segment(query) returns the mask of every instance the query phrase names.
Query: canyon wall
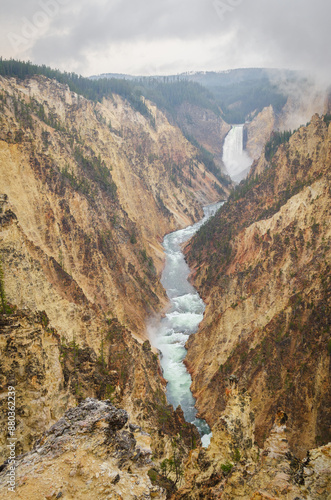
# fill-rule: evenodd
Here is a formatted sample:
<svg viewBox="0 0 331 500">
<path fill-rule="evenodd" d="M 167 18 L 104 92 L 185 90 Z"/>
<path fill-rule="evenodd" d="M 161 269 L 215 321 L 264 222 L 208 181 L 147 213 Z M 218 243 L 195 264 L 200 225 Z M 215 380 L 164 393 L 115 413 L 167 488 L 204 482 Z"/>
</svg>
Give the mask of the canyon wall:
<svg viewBox="0 0 331 500">
<path fill-rule="evenodd" d="M 200 219 L 203 205 L 229 195 L 228 186 L 220 183 L 201 161 L 201 154 L 153 103 L 146 102 L 151 116 L 142 116 L 117 94 L 98 102 L 89 101 L 58 82 L 40 76 L 21 81 L 11 78 L 0 78 L 0 367 L 0 399 L 1 415 L 0 456 L 6 461 L 7 385 L 16 387 L 16 455 L 23 454 L 17 461 L 17 494 L 26 498 L 42 493 L 46 498 L 89 498 L 92 488 L 100 498 L 186 498 L 265 499 L 326 498 L 330 493 L 330 378 L 330 178 L 331 124 L 317 115 L 282 145 L 268 162 L 264 156 L 255 162 L 250 178 L 235 191 L 215 218 L 205 225 L 185 250 L 193 270 L 192 278 L 208 307 L 198 333 L 188 340 L 187 366 L 193 377 L 193 389 L 200 415 L 212 426 L 213 436 L 208 450 L 202 449 L 196 427 L 184 421 L 183 412 L 167 404 L 161 369 L 144 331 L 147 316 L 161 312 L 167 300 L 159 279 L 163 265 L 162 236 Z M 217 156 L 228 127 L 215 114 L 184 106 L 179 114 L 185 126 L 205 148 Z M 256 158 L 275 116 L 267 107 L 253 123 L 247 139 Z M 0 491 L 4 494 L 8 464 L 0 466 Z"/>
<path fill-rule="evenodd" d="M 278 408 L 285 411 L 289 420 L 288 439 L 291 449 L 302 458 L 310 448 L 331 441 L 329 422 L 330 418 L 330 269 L 330 173 L 331 129 L 328 121 L 315 115 L 308 126 L 300 128 L 284 145 L 280 146 L 270 162 L 263 159 L 265 167 L 259 175 L 251 176 L 230 198 L 213 220 L 200 230 L 186 249 L 188 261 L 194 268 L 192 279 L 207 304 L 205 316 L 198 333 L 189 338 L 186 362 L 193 379 L 192 387 L 200 414 L 212 425 L 216 425 L 227 405 L 228 380 L 231 375 L 238 379 L 240 389 L 250 391 L 255 422 L 255 440 L 261 448 L 269 434 Z"/>
<path fill-rule="evenodd" d="M 187 131 L 188 135 L 194 138 L 200 144 L 211 153 L 213 154 L 218 165 L 222 166 L 222 147 L 224 139 L 231 127 L 223 120 L 221 116 L 216 115 L 212 110 L 199 108 L 201 107 L 190 104 L 183 103 L 178 110 L 177 115 L 177 121 L 181 128 L 183 130 Z"/>
<path fill-rule="evenodd" d="M 152 108 L 156 123 L 155 128 L 144 118 L 116 96 L 102 103 L 94 103 L 68 91 L 67 87 L 40 77 L 18 85 L 14 80 L 2 80 L 2 112 L 0 180 L 2 192 L 8 196 L 9 207 L 18 218 L 18 231 L 43 262 L 52 258 L 81 290 L 88 302 L 105 313 L 115 315 L 138 335 L 143 336 L 146 314 L 159 308 L 164 296 L 157 278 L 162 265 L 162 252 L 160 243 L 164 234 L 198 219 L 201 214 L 201 203 L 213 201 L 219 196 L 213 186 L 220 183 L 195 160 L 196 152 L 176 128 L 171 126 L 160 112 Z M 52 305 L 45 305 L 50 295 L 46 290 L 42 298 L 42 286 L 34 286 L 34 280 L 30 279 L 29 294 L 24 289 L 25 279 L 17 279 L 7 283 L 7 298 L 22 306 L 46 310 L 54 327 L 70 339 L 83 327 L 75 328 L 75 319 L 61 321 L 68 313 L 75 317 L 75 311 L 65 311 L 73 301 L 66 301 L 62 316 L 53 310 L 57 301 L 52 297 Z M 49 276 L 45 278 L 59 294 L 63 294 Z M 131 300 L 122 300 L 125 295 Z"/>
<path fill-rule="evenodd" d="M 151 117 L 144 117 L 116 94 L 100 102 L 92 102 L 70 91 L 67 86 L 41 76 L 21 81 L 11 78 L 0 78 L 0 230 L 2 311 L 1 320 L 1 354 L 2 458 L 6 456 L 5 440 L 6 394 L 9 380 L 16 386 L 18 419 L 17 452 L 27 452 L 37 438 L 68 408 L 87 397 L 108 398 L 128 409 L 133 420 L 142 422 L 152 435 L 159 453 L 184 422 L 182 414 L 173 412 L 166 402 L 164 381 L 156 358 L 146 340 L 145 321 L 150 314 L 161 311 L 167 300 L 160 282 L 160 274 L 163 264 L 162 241 L 164 234 L 192 223 L 201 217 L 203 204 L 217 200 L 223 187 L 198 159 L 198 152 L 155 106 L 147 102 Z M 193 426 L 188 426 L 189 436 L 197 434 Z M 164 439 L 158 436 L 162 426 Z"/>
<path fill-rule="evenodd" d="M 264 148 L 265 143 L 269 140 L 274 130 L 281 131 L 295 130 L 309 122 L 311 117 L 315 113 L 321 114 L 329 112 L 329 98 L 328 93 L 325 89 L 305 84 L 291 83 L 280 83 L 280 87 L 288 96 L 286 104 L 280 112 L 275 112 L 272 106 L 266 107 L 259 113 L 255 116 L 253 120 L 245 125 L 246 137 L 246 148 L 248 153 L 253 160 L 258 160 Z"/>
</svg>

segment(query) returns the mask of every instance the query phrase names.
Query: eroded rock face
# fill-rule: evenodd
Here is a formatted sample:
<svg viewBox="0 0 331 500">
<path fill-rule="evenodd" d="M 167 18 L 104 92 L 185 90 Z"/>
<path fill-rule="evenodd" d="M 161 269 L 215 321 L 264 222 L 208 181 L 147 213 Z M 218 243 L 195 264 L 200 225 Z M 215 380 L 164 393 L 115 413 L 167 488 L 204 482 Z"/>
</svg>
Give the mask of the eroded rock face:
<svg viewBox="0 0 331 500">
<path fill-rule="evenodd" d="M 7 389 L 9 385 L 15 387 L 16 397 L 16 450 L 17 454 L 23 453 L 29 450 L 42 433 L 64 413 L 68 406 L 75 404 L 75 398 L 65 386 L 65 382 L 60 361 L 60 340 L 58 334 L 53 330 L 47 327 L 48 319 L 45 313 L 30 313 L 26 311 L 15 311 L 12 315 L 0 315 L 0 349 L 1 353 L 0 384 L 0 391 L 3 396 L 0 400 L 0 419 L 2 431 L 0 437 L 0 454 L 2 462 L 8 458 L 7 437 Z"/>
<path fill-rule="evenodd" d="M 265 108 L 249 123 L 245 125 L 246 137 L 246 149 L 251 158 L 255 160 L 259 160 L 259 167 L 255 169 L 255 173 L 260 173 L 265 165 L 260 157 L 264 149 L 265 144 L 271 137 L 273 131 L 293 131 L 306 124 L 314 113 L 324 114 L 328 112 L 329 108 L 329 97 L 325 92 L 308 85 L 300 88 L 287 88 L 286 92 L 290 93 L 286 104 L 280 112 L 276 112 L 271 105 Z"/>
<path fill-rule="evenodd" d="M 159 463 L 171 454 L 171 441 L 180 436 L 180 447 L 183 457 L 193 447 L 201 443 L 197 429 L 192 425 L 185 422 L 182 411 L 178 409 L 174 412 L 172 406 L 168 405 L 165 394 L 165 385 L 157 359 L 147 341 L 142 345 L 115 319 L 103 325 L 104 332 L 101 351 L 98 355 L 91 347 L 83 346 L 76 341 L 67 342 L 59 336 L 55 330 L 49 326 L 49 320 L 45 312 L 37 313 L 12 307 L 12 311 L 0 315 L 0 338 L 1 360 L 0 390 L 1 394 L 0 404 L 1 412 L 0 457 L 2 462 L 8 458 L 8 416 L 7 397 L 8 387 L 14 387 L 16 412 L 15 446 L 16 454 L 27 453 L 49 426 L 56 422 L 68 408 L 73 408 L 87 397 L 110 400 L 130 412 L 131 423 L 137 425 L 150 433 L 153 453 Z"/>
<path fill-rule="evenodd" d="M 276 120 L 275 116 L 274 111 L 271 105 L 263 109 L 249 124 L 245 125 L 246 136 L 247 138 L 245 148 L 250 156 L 253 160 L 257 160 L 260 156 L 264 148 L 265 143 L 269 140 L 271 134 L 274 129 L 276 124 Z"/>
<path fill-rule="evenodd" d="M 68 410 L 61 419 L 50 428 L 37 443 L 33 450 L 17 459 L 16 478 L 16 498 L 46 498 L 87 499 L 92 497 L 100 499 L 112 498 L 121 499 L 148 498 L 166 499 L 166 494 L 161 488 L 152 485 L 147 472 L 153 464 L 151 458 L 150 436 L 137 427 L 130 424 L 127 412 L 116 408 L 108 401 L 100 401 L 90 398 L 83 401 L 78 407 Z M 4 465 L 0 474 L 0 495 L 7 495 L 7 467 Z"/>
<path fill-rule="evenodd" d="M 245 500 L 289 500 L 302 499 L 309 500 L 329 498 L 331 494 L 331 481 L 329 472 L 331 464 L 331 444 L 312 450 L 301 460 L 292 455 L 287 437 L 291 424 L 286 413 L 281 410 L 277 412 L 273 426 L 263 449 L 259 449 L 254 442 L 254 414 L 248 394 L 240 391 L 231 381 L 228 386 L 226 410 L 213 429 L 213 435 L 210 447 L 206 450 L 193 450 L 185 465 L 185 477 L 184 484 L 174 496 L 175 500 L 184 499 L 223 499 L 230 500 L 238 498 Z"/>
<path fill-rule="evenodd" d="M 164 234 L 193 222 L 201 216 L 201 204 L 214 201 L 219 197 L 214 184 L 218 182 L 197 159 L 197 151 L 174 126 L 170 125 L 164 115 L 151 105 L 156 128 L 117 96 L 97 104 L 70 92 L 67 87 L 43 77 L 37 77 L 21 82 L 11 79 L 0 78 L 2 126 L 0 136 L 0 186 L 9 203 L 6 207 L 14 212 L 19 222 L 16 232 L 7 231 L 2 243 L 4 273 L 16 279 L 7 280 L 7 297 L 19 306 L 46 311 L 53 326 L 69 340 L 81 336 L 87 343 L 95 342 L 82 323 L 80 307 L 87 304 L 104 314 L 110 313 L 131 328 L 136 337 L 145 338 L 145 320 L 147 315 L 162 308 L 166 297 L 158 279 L 163 260 L 161 242 Z M 73 297 L 73 287 L 81 292 Z M 32 262 L 37 275 L 33 276 Z M 9 254 L 16 257 L 6 259 Z"/>
<path fill-rule="evenodd" d="M 3 288 L 13 315 L 2 313 L 1 361 L 3 369 L 1 383 L 3 399 L 12 376 L 16 382 L 17 414 L 23 415 L 18 428 L 18 452 L 27 452 L 36 440 L 64 411 L 87 397 L 110 398 L 130 412 L 132 421 L 150 431 L 155 448 L 160 458 L 167 456 L 167 446 L 179 431 L 181 419 L 166 402 L 164 380 L 155 355 L 146 343 L 145 321 L 148 315 L 160 311 L 167 300 L 160 282 L 163 254 L 161 242 L 164 234 L 196 221 L 202 214 L 201 205 L 218 199 L 217 181 L 198 160 L 196 150 L 158 109 L 148 104 L 155 120 L 155 126 L 116 95 L 97 104 L 70 92 L 67 87 L 43 77 L 21 80 L 0 78 L 1 107 L 0 158 L 0 245 Z M 187 447 L 195 434 L 188 425 L 185 441 Z M 6 428 L 2 426 L 1 444 L 5 442 Z"/>
<path fill-rule="evenodd" d="M 252 185 L 223 207 L 218 216 L 200 231 L 187 249 L 188 260 L 195 268 L 193 279 L 208 306 L 198 333 L 189 338 L 186 362 L 193 378 L 193 388 L 200 414 L 214 425 L 227 406 L 227 378 L 233 374 L 238 378 L 240 388 L 247 389 L 251 396 L 255 419 L 255 438 L 261 449 L 271 429 L 277 411 L 280 407 L 287 413 L 291 422 L 287 437 L 293 452 L 303 459 L 308 449 L 330 442 L 330 380 L 329 376 L 330 356 L 328 351 L 330 307 L 330 226 L 327 222 L 330 218 L 330 126 L 321 118 L 315 115 L 309 126 L 302 128 L 290 138 L 289 143 L 281 147 L 258 179 L 251 181 Z"/>
<path fill-rule="evenodd" d="M 222 165 L 222 145 L 225 137 L 230 130 L 231 126 L 225 122 L 221 117 L 217 115 L 211 110 L 205 109 L 203 110 L 197 106 L 191 104 L 183 103 L 179 109 L 177 115 L 177 120 L 183 130 L 186 130 L 190 136 L 194 137 L 202 146 L 215 155 L 216 160 L 221 167 Z"/>
</svg>

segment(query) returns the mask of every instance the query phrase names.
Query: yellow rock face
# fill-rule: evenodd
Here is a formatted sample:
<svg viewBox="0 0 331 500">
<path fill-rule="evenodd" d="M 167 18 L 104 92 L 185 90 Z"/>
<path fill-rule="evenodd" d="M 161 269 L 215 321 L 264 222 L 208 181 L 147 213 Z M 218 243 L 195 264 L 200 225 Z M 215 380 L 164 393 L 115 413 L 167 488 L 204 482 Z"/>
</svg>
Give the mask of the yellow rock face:
<svg viewBox="0 0 331 500">
<path fill-rule="evenodd" d="M 263 109 L 245 128 L 247 132 L 247 138 L 246 149 L 248 153 L 252 159 L 257 160 L 260 156 L 265 144 L 269 139 L 271 134 L 275 127 L 276 122 L 274 112 L 272 106 L 270 106 Z"/>
<path fill-rule="evenodd" d="M 21 255 L 23 264 L 15 263 L 17 279 L 12 279 L 7 285 L 8 300 L 22 307 L 27 306 L 33 309 L 45 309 L 54 327 L 67 338 L 80 337 L 85 341 L 93 341 L 80 322 L 82 300 L 74 301 L 53 271 L 49 269 L 49 261 L 54 259 L 71 278 L 91 307 L 113 315 L 129 326 L 137 337 L 145 338 L 145 315 L 162 308 L 165 298 L 158 277 L 162 267 L 163 255 L 160 243 L 165 233 L 189 224 L 201 216 L 201 203 L 213 202 L 218 196 L 214 188 L 214 182 L 219 183 L 195 159 L 196 151 L 175 127 L 171 126 L 161 112 L 150 106 L 156 122 L 155 128 L 144 118 L 118 97 L 96 104 L 70 92 L 66 87 L 40 76 L 23 84 L 1 78 L 0 91 L 3 95 L 2 128 L 0 146 L 0 191 L 8 196 L 8 206 L 18 217 L 18 231 L 6 234 L 7 243 Z M 33 258 L 40 266 L 32 265 L 37 275 L 35 280 L 27 262 Z M 12 276 L 11 263 L 3 261 L 6 276 Z M 26 115 L 30 116 L 31 124 L 26 122 Z M 46 117 L 41 120 L 41 108 Z M 190 179 L 190 169 L 195 175 Z M 30 274 L 25 276 L 25 267 Z"/>
<path fill-rule="evenodd" d="M 316 115 L 309 126 L 302 128 L 290 138 L 289 143 L 282 147 L 248 192 L 230 203 L 221 212 L 218 222 L 211 222 L 208 242 L 198 248 L 195 239 L 187 251 L 190 264 L 196 265 L 195 256 L 201 252 L 199 268 L 194 275 L 194 280 L 208 305 L 198 333 L 189 339 L 186 362 L 193 378 L 193 389 L 201 415 L 214 425 L 227 406 L 226 391 L 226 380 L 232 373 L 238 377 L 240 387 L 247 389 L 252 397 L 252 407 L 256 410 L 255 427 L 255 438 L 261 448 L 270 431 L 277 407 L 289 414 L 288 440 L 293 451 L 301 457 L 317 444 L 325 444 L 329 439 L 330 395 L 328 341 L 329 343 L 331 233 L 330 228 L 330 160 L 331 130 L 323 120 Z M 228 233 L 226 227 L 233 233 L 229 241 L 231 256 L 227 261 L 222 252 Z"/>
<path fill-rule="evenodd" d="M 142 433 L 141 429 L 130 427 L 127 413 L 123 410 L 118 410 L 109 403 L 88 399 L 78 407 L 70 410 L 44 435 L 32 452 L 17 461 L 15 498 L 43 498 L 50 499 L 63 497 L 69 499 L 88 499 L 94 496 L 99 499 L 115 498 L 119 499 L 152 498 L 163 500 L 167 497 L 163 489 L 152 485 L 147 472 L 152 465 L 151 458 L 150 438 Z M 0 495 L 6 495 L 7 490 L 6 477 L 8 470 L 1 473 Z"/>
<path fill-rule="evenodd" d="M 0 245 L 3 286 L 8 304 L 17 307 L 14 316 L 6 318 L 0 347 L 2 360 L 1 401 L 5 406 L 8 382 L 12 373 L 16 381 L 18 409 L 24 417 L 17 430 L 20 452 L 28 451 L 35 439 L 67 409 L 88 396 L 114 399 L 130 410 L 132 417 L 157 431 L 157 420 L 162 412 L 169 414 L 168 430 L 171 435 L 173 412 L 167 406 L 162 375 L 154 355 L 142 342 L 146 340 L 145 323 L 149 315 L 161 311 L 167 300 L 159 279 L 163 264 L 162 239 L 166 233 L 183 227 L 199 219 L 202 213 L 202 205 L 217 200 L 219 196 L 215 188 L 219 183 L 197 160 L 197 151 L 158 109 L 148 104 L 156 122 L 154 126 L 116 95 L 100 103 L 94 103 L 69 91 L 68 87 L 42 77 L 22 81 L 0 78 Z M 8 344 L 13 343 L 17 334 L 17 351 L 8 351 Z M 39 322 L 33 318 L 37 311 L 45 312 Z M 2 445 L 5 441 L 6 428 L 2 425 Z M 7 417 L 4 412 L 1 419 L 3 425 Z"/>
</svg>

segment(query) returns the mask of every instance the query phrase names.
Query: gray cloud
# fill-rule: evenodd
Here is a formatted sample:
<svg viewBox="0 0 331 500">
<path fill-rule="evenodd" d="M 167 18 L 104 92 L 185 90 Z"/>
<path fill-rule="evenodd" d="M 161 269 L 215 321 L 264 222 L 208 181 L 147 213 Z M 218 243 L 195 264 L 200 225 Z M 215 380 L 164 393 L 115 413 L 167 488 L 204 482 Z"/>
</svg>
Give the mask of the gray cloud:
<svg viewBox="0 0 331 500">
<path fill-rule="evenodd" d="M 146 73 L 146 68 L 168 68 L 169 72 L 180 71 L 180 64 L 184 69 L 225 69 L 229 67 L 260 65 L 268 67 L 283 67 L 308 69 L 329 78 L 331 57 L 328 42 L 331 5 L 323 0 L 280 0 L 271 2 L 264 0 L 215 0 L 204 0 L 15 0 L 1 7 L 0 25 L 5 57 L 11 55 L 29 57 L 36 61 L 89 73 L 125 70 L 125 67 Z M 33 24 L 38 12 L 44 12 L 47 7 L 54 12 L 27 42 L 14 50 L 8 42 L 8 31 L 22 35 L 23 17 Z M 144 58 L 139 67 L 137 44 L 143 44 Z M 174 57 L 172 46 L 178 42 L 178 57 Z M 206 51 L 197 54 L 197 45 Z M 112 60 L 107 60 L 107 54 L 112 54 Z M 120 51 L 122 59 L 115 57 Z"/>
</svg>

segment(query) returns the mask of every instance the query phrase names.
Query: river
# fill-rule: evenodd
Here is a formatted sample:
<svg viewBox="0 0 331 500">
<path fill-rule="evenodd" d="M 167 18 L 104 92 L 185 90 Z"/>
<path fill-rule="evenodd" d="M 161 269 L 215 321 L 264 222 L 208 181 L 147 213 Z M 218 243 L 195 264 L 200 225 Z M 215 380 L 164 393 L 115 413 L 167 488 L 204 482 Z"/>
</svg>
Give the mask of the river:
<svg viewBox="0 0 331 500">
<path fill-rule="evenodd" d="M 202 438 L 202 443 L 205 447 L 209 445 L 211 434 L 210 428 L 204 420 L 196 418 L 197 411 L 195 407 L 195 399 L 192 394 L 190 388 L 192 380 L 183 362 L 186 355 L 185 343 L 190 335 L 197 332 L 199 324 L 203 318 L 205 307 L 204 303 L 195 289 L 188 281 L 190 270 L 181 251 L 181 245 L 192 237 L 197 231 L 218 209 L 222 203 L 218 203 L 204 207 L 204 216 L 202 220 L 195 224 L 184 229 L 166 235 L 163 242 L 166 258 L 161 280 L 170 302 L 169 308 L 165 316 L 155 325 L 149 327 L 149 331 L 151 342 L 160 352 L 160 360 L 164 376 L 167 381 L 167 400 L 175 408 L 180 405 L 187 421 L 196 425 Z"/>
</svg>

